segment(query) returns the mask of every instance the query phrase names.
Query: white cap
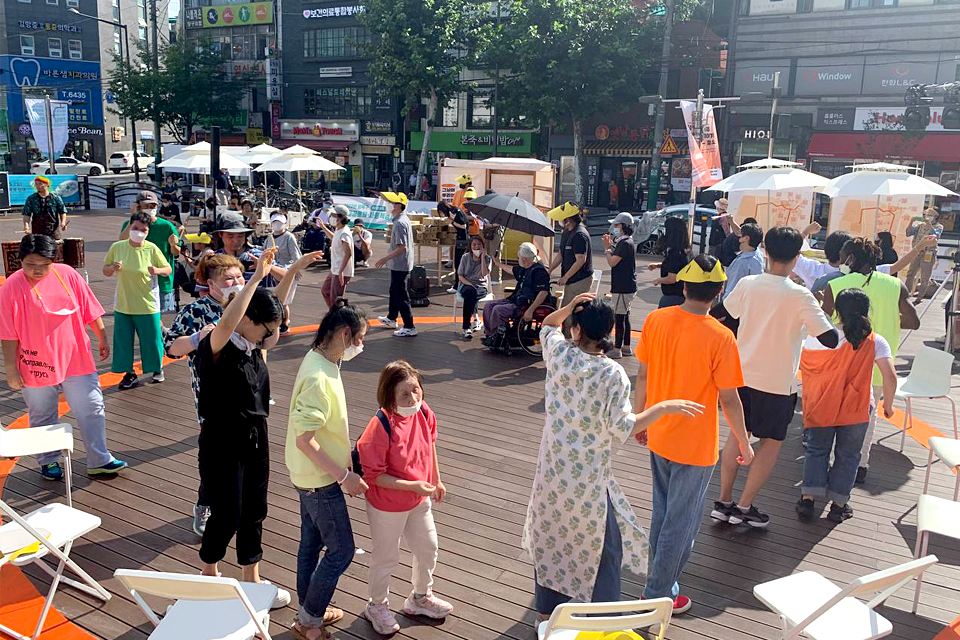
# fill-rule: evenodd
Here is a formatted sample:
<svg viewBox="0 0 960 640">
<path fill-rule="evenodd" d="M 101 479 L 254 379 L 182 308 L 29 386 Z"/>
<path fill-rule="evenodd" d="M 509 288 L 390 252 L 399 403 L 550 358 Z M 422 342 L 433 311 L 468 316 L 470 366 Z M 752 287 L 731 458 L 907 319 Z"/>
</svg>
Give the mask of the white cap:
<svg viewBox="0 0 960 640">
<path fill-rule="evenodd" d="M 275 212 L 271 214 L 270 220 L 271 222 L 279 220 L 286 225 L 287 217 L 283 214 L 279 212 Z"/>
</svg>

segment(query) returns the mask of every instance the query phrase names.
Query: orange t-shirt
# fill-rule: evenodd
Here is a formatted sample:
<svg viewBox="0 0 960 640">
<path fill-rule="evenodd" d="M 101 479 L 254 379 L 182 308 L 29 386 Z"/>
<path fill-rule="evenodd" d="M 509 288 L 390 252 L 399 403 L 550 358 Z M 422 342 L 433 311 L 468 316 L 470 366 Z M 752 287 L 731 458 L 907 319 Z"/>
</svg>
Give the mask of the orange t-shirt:
<svg viewBox="0 0 960 640">
<path fill-rule="evenodd" d="M 693 314 L 677 306 L 651 312 L 646 318 L 636 352 L 637 358 L 647 365 L 647 408 L 663 400 L 682 399 L 697 402 L 704 406 L 703 414 L 695 418 L 678 415 L 664 416 L 648 428 L 648 447 L 657 455 L 677 463 L 701 466 L 713 465 L 718 461 L 719 428 L 718 397 L 719 389 L 733 389 L 744 385 L 736 339 L 732 332 L 711 316 Z"/>
</svg>

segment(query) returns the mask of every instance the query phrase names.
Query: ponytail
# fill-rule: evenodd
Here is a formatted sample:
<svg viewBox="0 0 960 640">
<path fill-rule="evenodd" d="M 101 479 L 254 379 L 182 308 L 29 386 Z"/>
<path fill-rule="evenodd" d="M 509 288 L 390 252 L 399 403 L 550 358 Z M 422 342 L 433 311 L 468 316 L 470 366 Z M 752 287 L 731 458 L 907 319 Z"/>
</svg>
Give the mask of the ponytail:
<svg viewBox="0 0 960 640">
<path fill-rule="evenodd" d="M 615 320 L 614 309 L 603 301 L 593 300 L 578 305 L 574 310 L 571 316 L 571 322 L 579 327 L 581 331 L 580 341 L 578 346 L 583 347 L 593 343 L 603 352 L 609 351 L 613 346 L 609 338 L 610 333 L 613 328 Z"/>
<path fill-rule="evenodd" d="M 855 350 L 872 334 L 872 327 L 869 317 L 870 302 L 868 296 L 863 290 L 854 288 L 842 290 L 835 300 L 835 308 L 839 316 L 844 336 Z"/>
<path fill-rule="evenodd" d="M 338 298 L 321 321 L 313 342 L 312 348 L 321 348 L 332 335 L 343 326 L 349 327 L 352 336 L 356 336 L 367 323 L 367 316 L 361 308 L 351 304 L 344 298 Z"/>
</svg>

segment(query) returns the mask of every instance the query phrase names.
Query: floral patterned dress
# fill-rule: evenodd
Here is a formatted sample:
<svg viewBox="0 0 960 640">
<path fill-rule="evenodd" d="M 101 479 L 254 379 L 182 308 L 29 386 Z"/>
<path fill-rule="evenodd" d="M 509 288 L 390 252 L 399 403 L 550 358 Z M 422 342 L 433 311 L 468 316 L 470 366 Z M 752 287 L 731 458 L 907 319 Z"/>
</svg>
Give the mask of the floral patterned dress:
<svg viewBox="0 0 960 640">
<path fill-rule="evenodd" d="M 522 546 L 532 558 L 539 584 L 583 602 L 591 602 L 603 546 L 608 494 L 614 507 L 622 538 L 623 568 L 638 576 L 646 574 L 648 550 L 647 536 L 612 473 L 612 459 L 615 449 L 628 439 L 634 427 L 630 380 L 620 365 L 605 357 L 586 354 L 571 342 L 564 339 L 559 327 L 544 327 L 541 333 L 543 356 L 547 369 L 545 406 L 546 418 L 537 467 L 523 533 Z"/>
</svg>

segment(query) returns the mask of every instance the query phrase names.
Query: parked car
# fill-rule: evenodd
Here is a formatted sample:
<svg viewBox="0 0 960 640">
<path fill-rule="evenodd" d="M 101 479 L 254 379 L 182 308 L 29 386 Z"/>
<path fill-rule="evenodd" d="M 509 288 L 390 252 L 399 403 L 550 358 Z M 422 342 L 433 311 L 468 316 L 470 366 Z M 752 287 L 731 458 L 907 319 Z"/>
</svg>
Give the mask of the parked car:
<svg viewBox="0 0 960 640">
<path fill-rule="evenodd" d="M 68 156 L 62 156 L 56 160 L 55 165 L 57 174 L 71 174 L 96 176 L 102 174 L 105 170 L 104 166 L 97 163 L 80 161 L 75 158 Z M 31 173 L 37 175 L 50 174 L 50 166 L 47 160 L 31 163 Z"/>
<path fill-rule="evenodd" d="M 117 174 L 127 170 L 132 171 L 134 167 L 132 150 L 113 152 L 108 161 L 108 166 L 110 170 Z M 142 170 L 152 161 L 153 156 L 138 151 L 137 156 L 139 168 Z"/>
<path fill-rule="evenodd" d="M 670 206 L 654 211 L 647 211 L 634 216 L 634 240 L 636 244 L 638 253 L 645 254 L 652 254 L 657 240 L 664 234 L 664 220 L 669 217 L 677 217 L 687 221 L 689 214 L 689 204 L 679 204 Z M 718 214 L 716 209 L 709 207 L 698 205 L 696 209 L 698 214 L 707 216 L 711 219 Z M 695 223 L 691 244 L 695 245 L 699 243 L 702 226 Z M 610 231 L 612 234 L 613 224 L 613 218 L 609 220 L 611 224 Z"/>
</svg>

